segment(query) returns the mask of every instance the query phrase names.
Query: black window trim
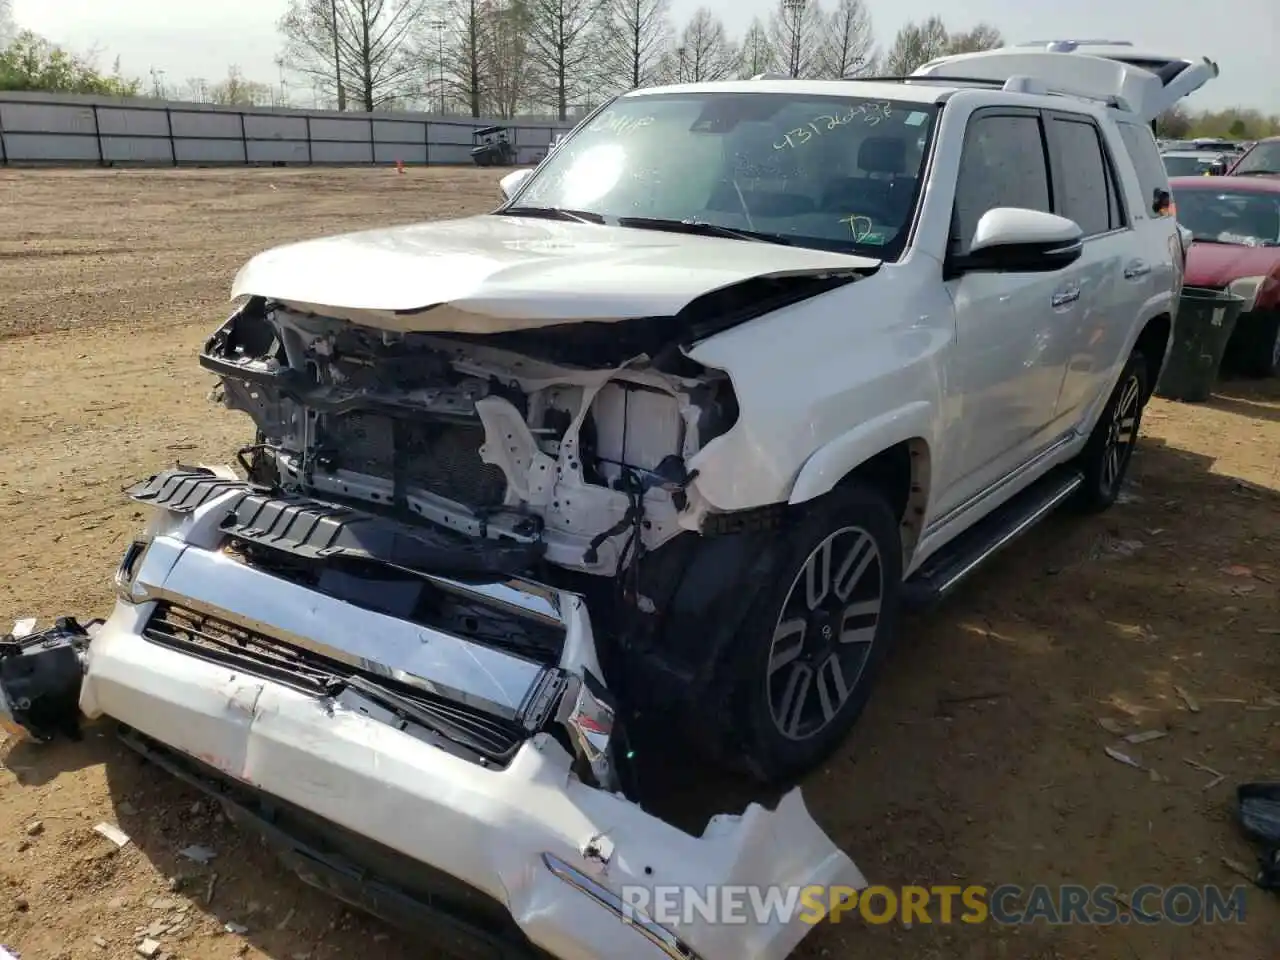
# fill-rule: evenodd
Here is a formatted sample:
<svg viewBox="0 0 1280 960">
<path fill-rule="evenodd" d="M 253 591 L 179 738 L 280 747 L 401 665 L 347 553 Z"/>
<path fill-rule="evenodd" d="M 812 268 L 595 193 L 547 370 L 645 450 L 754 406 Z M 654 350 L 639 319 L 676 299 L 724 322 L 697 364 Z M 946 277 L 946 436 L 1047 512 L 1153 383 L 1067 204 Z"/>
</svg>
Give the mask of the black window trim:
<svg viewBox="0 0 1280 960">
<path fill-rule="evenodd" d="M 1044 111 L 1040 108 L 1001 104 L 974 109 L 967 118 L 961 140 L 961 146 L 957 169 L 956 190 L 952 200 L 946 257 L 951 257 L 953 244 L 957 242 L 964 242 L 962 238 L 954 237 L 953 232 L 959 198 L 960 173 L 965 157 L 965 147 L 970 130 L 978 122 L 985 119 L 1004 117 L 1032 118 L 1037 121 L 1045 170 L 1050 213 L 1056 210 L 1054 187 Z"/>
<path fill-rule="evenodd" d="M 1106 174 L 1108 178 L 1109 194 L 1114 195 L 1121 224 L 1099 233 L 1087 234 L 1082 238 L 1085 243 L 1134 229 L 1134 220 L 1118 175 L 1118 167 L 1109 142 L 1096 118 L 1089 114 L 1053 109 L 1042 111 L 1042 132 L 1046 140 L 1051 179 L 1057 179 L 1061 162 L 1054 151 L 1050 132 L 1052 122 L 1056 120 L 1086 124 L 1092 127 L 1098 139 Z M 1054 212 L 1063 215 L 1059 210 L 1055 202 Z"/>
</svg>

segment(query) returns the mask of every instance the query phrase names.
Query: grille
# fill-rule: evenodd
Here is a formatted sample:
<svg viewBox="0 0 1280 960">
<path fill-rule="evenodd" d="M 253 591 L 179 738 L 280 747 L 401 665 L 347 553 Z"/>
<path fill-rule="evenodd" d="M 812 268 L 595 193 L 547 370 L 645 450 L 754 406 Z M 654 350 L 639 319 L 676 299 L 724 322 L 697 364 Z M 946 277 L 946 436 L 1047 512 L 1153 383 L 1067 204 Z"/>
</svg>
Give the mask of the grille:
<svg viewBox="0 0 1280 960">
<path fill-rule="evenodd" d="M 393 478 L 398 444 L 408 483 L 450 500 L 478 507 L 501 506 L 506 490 L 505 477 L 500 469 L 480 460 L 479 449 L 486 439 L 482 424 L 400 419 L 375 414 L 355 413 L 329 420 L 326 431 L 327 444 L 337 453 L 340 465 L 345 469 L 389 479 Z"/>
<path fill-rule="evenodd" d="M 231 663 L 248 673 L 312 693 L 323 694 L 331 689 L 335 679 L 364 676 L 347 666 L 214 616 L 167 603 L 159 603 L 143 630 L 144 637 L 152 642 L 217 662 Z M 505 764 L 524 737 L 519 726 L 447 699 L 393 688 L 397 697 L 410 702 L 415 712 L 421 713 L 431 729 L 452 731 L 451 743 L 465 745 L 488 761 Z M 364 677 L 382 686 L 393 687 L 385 678 Z M 361 687 L 358 692 L 377 701 L 377 694 Z M 414 719 L 401 716 L 400 730 Z M 394 712 L 395 708 L 389 701 L 380 704 Z"/>
</svg>

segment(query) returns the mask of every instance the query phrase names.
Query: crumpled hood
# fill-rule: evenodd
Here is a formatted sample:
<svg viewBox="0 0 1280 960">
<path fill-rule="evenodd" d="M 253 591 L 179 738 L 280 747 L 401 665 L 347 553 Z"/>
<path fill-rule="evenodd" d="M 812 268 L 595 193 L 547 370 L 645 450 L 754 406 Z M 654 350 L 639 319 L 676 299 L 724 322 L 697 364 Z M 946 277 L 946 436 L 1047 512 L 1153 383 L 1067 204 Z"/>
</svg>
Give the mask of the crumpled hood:
<svg viewBox="0 0 1280 960">
<path fill-rule="evenodd" d="M 1194 242 L 1188 254 L 1185 283 L 1192 286 L 1209 287 L 1223 287 L 1237 279 L 1267 275 L 1280 266 L 1280 247 L 1252 247 L 1244 245 Z"/>
<path fill-rule="evenodd" d="M 604 321 L 672 315 L 702 294 L 756 277 L 842 273 L 875 269 L 878 260 L 796 247 L 629 228 L 481 214 L 475 217 L 355 233 L 283 246 L 257 255 L 239 271 L 231 296 L 261 296 L 307 310 L 388 329 L 491 333 L 575 321 Z"/>
</svg>

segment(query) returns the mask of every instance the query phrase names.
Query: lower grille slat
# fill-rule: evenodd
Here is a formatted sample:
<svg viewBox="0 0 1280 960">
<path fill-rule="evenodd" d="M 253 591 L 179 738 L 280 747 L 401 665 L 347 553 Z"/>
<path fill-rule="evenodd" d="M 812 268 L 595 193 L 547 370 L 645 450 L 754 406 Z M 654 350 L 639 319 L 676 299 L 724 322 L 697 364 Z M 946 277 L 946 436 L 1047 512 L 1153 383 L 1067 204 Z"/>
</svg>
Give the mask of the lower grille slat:
<svg viewBox="0 0 1280 960">
<path fill-rule="evenodd" d="M 527 734 L 519 725 L 442 697 L 434 698 L 417 691 L 403 691 L 385 677 L 355 673 L 347 666 L 212 615 L 169 603 L 158 603 L 142 632 L 147 641 L 222 663 L 232 663 L 246 672 L 324 697 L 345 679 L 354 675 L 391 690 L 395 697 L 409 702 L 414 712 L 422 714 L 436 731 L 452 731 L 487 762 L 505 765 Z M 415 718 L 398 714 L 400 730 Z"/>
</svg>

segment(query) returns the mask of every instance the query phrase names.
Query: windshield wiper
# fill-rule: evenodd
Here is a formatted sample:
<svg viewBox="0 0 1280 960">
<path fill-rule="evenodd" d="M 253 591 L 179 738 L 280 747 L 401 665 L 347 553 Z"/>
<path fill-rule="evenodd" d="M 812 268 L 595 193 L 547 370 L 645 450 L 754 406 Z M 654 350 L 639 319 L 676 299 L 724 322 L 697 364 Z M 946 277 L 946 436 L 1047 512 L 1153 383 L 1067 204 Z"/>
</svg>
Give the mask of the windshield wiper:
<svg viewBox="0 0 1280 960">
<path fill-rule="evenodd" d="M 783 245 L 795 245 L 787 238 L 776 234 L 746 230 L 740 230 L 702 221 L 641 217 L 619 217 L 617 221 L 619 226 L 687 233 L 692 235 L 709 236 L 756 242 L 762 242 Z"/>
<path fill-rule="evenodd" d="M 583 223 L 604 224 L 604 217 L 600 214 L 590 211 L 583 211 L 557 207 L 515 206 L 498 211 L 500 215 L 507 215 L 537 217 Z"/>
<path fill-rule="evenodd" d="M 1230 175 L 1235 176 L 1253 176 L 1266 175 L 1271 176 L 1280 175 L 1280 171 L 1263 169 L 1252 169 L 1254 170 L 1242 171 Z"/>
</svg>

